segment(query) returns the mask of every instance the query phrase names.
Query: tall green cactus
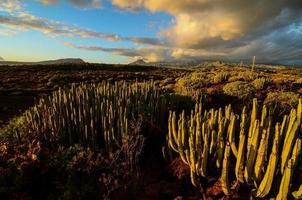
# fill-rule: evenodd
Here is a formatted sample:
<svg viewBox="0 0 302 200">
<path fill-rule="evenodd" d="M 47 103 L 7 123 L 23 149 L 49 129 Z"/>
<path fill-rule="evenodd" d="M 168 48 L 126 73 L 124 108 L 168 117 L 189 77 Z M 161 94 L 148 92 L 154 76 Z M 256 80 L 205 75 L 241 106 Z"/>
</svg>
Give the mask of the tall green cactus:
<svg viewBox="0 0 302 200">
<path fill-rule="evenodd" d="M 251 184 L 252 177 L 253 173 L 254 165 L 257 154 L 259 139 L 259 134 L 260 130 L 259 129 L 259 122 L 260 121 L 256 120 L 255 121 L 252 133 L 250 144 L 248 151 L 247 162 L 245 168 L 245 179 L 248 184 Z"/>
<path fill-rule="evenodd" d="M 245 106 L 243 109 L 241 115 L 237 115 L 232 111 L 231 106 L 226 106 L 223 113 L 222 107 L 216 110 L 212 109 L 199 112 L 198 109 L 199 105 L 196 105 L 190 116 L 185 116 L 183 112 L 179 117 L 179 122 L 177 134 L 179 143 L 173 143 L 183 160 L 190 166 L 191 176 L 191 181 L 194 186 L 199 187 L 198 176 L 206 177 L 210 169 L 207 167 L 215 165 L 216 169 L 221 169 L 221 173 L 220 180 L 222 185 L 222 189 L 225 195 L 232 195 L 232 190 L 230 186 L 229 173 L 234 172 L 238 183 L 252 185 L 254 182 L 254 187 L 253 196 L 259 198 L 265 198 L 271 191 L 272 185 L 276 175 L 282 170 L 282 164 L 286 169 L 282 179 L 278 196 L 279 199 L 284 199 L 288 194 L 291 181 L 290 176 L 297 161 L 301 146 L 301 140 L 297 137 L 301 127 L 301 120 L 299 121 L 298 113 L 301 113 L 301 103 L 299 100 L 299 105 L 297 109 L 293 109 L 289 116 L 284 116 L 282 123 L 275 123 L 266 106 L 263 106 L 258 112 L 258 107 L 257 100 L 254 98 L 252 111 L 248 114 Z M 230 165 L 233 160 L 231 156 L 231 151 L 235 158 L 235 167 L 231 170 Z M 171 139 L 175 140 L 172 132 L 168 134 Z M 170 114 L 169 123 L 173 123 L 172 122 L 173 114 Z M 270 135 L 273 130 L 275 133 L 273 137 Z M 167 127 L 172 130 L 172 124 Z M 278 166 L 279 156 L 281 157 L 280 162 Z M 258 119 L 258 113 L 262 115 Z M 282 146 L 281 140 L 285 140 Z M 267 157 L 269 157 L 268 163 L 266 163 Z M 184 147 L 179 147 L 180 143 Z M 295 194 L 299 195 L 298 190 Z M 183 148 L 183 151 L 178 150 Z"/>
<path fill-rule="evenodd" d="M 275 129 L 275 133 L 274 140 L 273 144 L 272 149 L 269 160 L 268 165 L 263 178 L 260 183 L 256 191 L 255 192 L 255 196 L 261 198 L 265 197 L 270 191 L 273 181 L 275 176 L 278 159 L 278 154 L 280 135 L 280 129 L 279 124 L 276 124 Z"/>
<path fill-rule="evenodd" d="M 225 152 L 223 161 L 223 165 L 221 175 L 221 184 L 222 190 L 225 195 L 231 195 L 231 190 L 229 180 L 229 173 L 230 151 L 231 148 L 229 143 L 227 143 L 225 148 Z"/>
<path fill-rule="evenodd" d="M 241 128 L 241 132 L 240 133 L 238 153 L 235 169 L 235 174 L 237 179 L 240 183 L 244 183 L 244 168 L 245 156 L 246 142 L 246 138 L 245 133 L 243 128 Z"/>
</svg>

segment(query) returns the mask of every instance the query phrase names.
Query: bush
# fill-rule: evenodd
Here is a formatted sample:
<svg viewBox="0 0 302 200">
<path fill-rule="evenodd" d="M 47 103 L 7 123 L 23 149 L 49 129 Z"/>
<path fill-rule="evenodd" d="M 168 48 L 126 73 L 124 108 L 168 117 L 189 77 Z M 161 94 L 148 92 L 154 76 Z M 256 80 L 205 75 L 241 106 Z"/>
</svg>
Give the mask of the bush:
<svg viewBox="0 0 302 200">
<path fill-rule="evenodd" d="M 213 77 L 213 81 L 211 81 L 215 84 L 221 83 L 227 81 L 230 75 L 230 73 L 228 72 L 220 72 Z"/>
<path fill-rule="evenodd" d="M 268 82 L 266 78 L 257 78 L 259 79 L 255 79 L 252 83 L 254 87 L 258 90 L 264 89 L 266 87 L 267 83 Z"/>
<path fill-rule="evenodd" d="M 264 102 L 267 106 L 274 107 L 274 108 L 279 110 L 282 113 L 286 111 L 288 111 L 292 108 L 296 107 L 298 103 L 299 99 L 299 95 L 293 92 L 269 92 Z"/>
<path fill-rule="evenodd" d="M 294 83 L 296 85 L 301 87 L 302 85 L 302 78 L 297 79 Z"/>
<path fill-rule="evenodd" d="M 244 81 L 244 79 L 240 76 L 237 75 L 229 77 L 228 81 L 231 82 L 240 81 Z"/>
<path fill-rule="evenodd" d="M 180 87 L 187 88 L 201 88 L 207 86 L 207 85 L 210 81 L 207 74 L 205 73 L 201 73 L 195 72 L 187 76 L 181 78 L 177 81 L 177 85 Z"/>
<path fill-rule="evenodd" d="M 77 78 L 70 75 L 64 75 L 56 74 L 58 75 L 53 75 L 53 76 L 49 78 L 48 82 L 54 84 L 60 83 L 63 82 L 63 83 L 76 81 L 77 79 Z"/>
<path fill-rule="evenodd" d="M 18 136 L 18 134 L 21 129 L 24 128 L 26 120 L 25 119 L 25 115 L 23 115 L 14 118 L 10 120 L 9 124 L 0 129 L 0 140 L 5 139 L 10 139 L 14 138 L 21 139 L 19 134 Z"/>
<path fill-rule="evenodd" d="M 244 72 L 240 72 L 238 75 L 238 79 L 239 78 L 245 81 L 252 81 L 256 79 L 258 74 L 254 72 L 248 71 L 242 71 Z"/>
<path fill-rule="evenodd" d="M 224 86 L 223 89 L 224 93 L 228 95 L 237 97 L 240 99 L 244 99 L 252 96 L 252 95 L 255 91 L 255 89 L 253 85 L 249 83 L 241 81 L 237 81 L 235 82 L 229 83 Z"/>
<path fill-rule="evenodd" d="M 290 81 L 285 77 L 276 77 L 278 78 L 274 78 L 273 81 L 274 83 L 279 85 L 288 84 L 292 82 Z"/>
</svg>

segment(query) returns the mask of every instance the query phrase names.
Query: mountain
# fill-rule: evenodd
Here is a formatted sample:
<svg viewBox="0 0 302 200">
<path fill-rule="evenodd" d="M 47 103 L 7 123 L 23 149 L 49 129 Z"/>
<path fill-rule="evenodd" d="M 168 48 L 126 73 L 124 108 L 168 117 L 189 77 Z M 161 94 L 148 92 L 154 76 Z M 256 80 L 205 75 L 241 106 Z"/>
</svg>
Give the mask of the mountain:
<svg viewBox="0 0 302 200">
<path fill-rule="evenodd" d="M 143 59 L 139 59 L 131 63 L 128 64 L 130 65 L 146 65 L 147 64 Z"/>
<path fill-rule="evenodd" d="M 44 61 L 37 62 L 37 64 L 81 64 L 85 63 L 82 59 L 78 58 L 67 58 L 65 59 L 52 60 Z"/>
<path fill-rule="evenodd" d="M 0 58 L 0 65 L 32 65 L 36 64 L 39 65 L 46 65 L 63 64 L 83 64 L 86 62 L 81 59 L 79 58 L 69 58 L 63 59 L 51 60 L 35 62 L 26 62 L 8 61 L 4 61 L 4 60 Z"/>
<path fill-rule="evenodd" d="M 4 60 L 0 55 L 0 61 L 4 61 Z"/>
</svg>

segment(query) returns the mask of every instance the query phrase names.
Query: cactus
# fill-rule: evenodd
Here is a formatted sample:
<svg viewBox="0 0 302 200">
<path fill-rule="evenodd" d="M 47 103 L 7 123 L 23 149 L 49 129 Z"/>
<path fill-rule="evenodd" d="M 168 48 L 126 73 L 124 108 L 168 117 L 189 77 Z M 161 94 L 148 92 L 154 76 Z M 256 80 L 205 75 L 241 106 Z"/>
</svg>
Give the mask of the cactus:
<svg viewBox="0 0 302 200">
<path fill-rule="evenodd" d="M 278 159 L 279 140 L 280 138 L 279 124 L 276 124 L 275 131 L 274 141 L 273 144 L 272 149 L 269 160 L 267 168 L 263 178 L 257 189 L 255 193 L 255 196 L 261 198 L 265 197 L 270 191 L 274 178 L 276 170 Z"/>
<path fill-rule="evenodd" d="M 294 143 L 293 141 L 295 140 L 297 131 L 299 127 L 299 123 L 298 120 L 295 120 L 293 123 L 292 127 L 288 129 L 282 150 L 281 159 L 281 173 L 283 173 L 283 172 L 288 160 L 293 147 Z"/>
<path fill-rule="evenodd" d="M 235 142 L 235 119 L 236 121 L 235 116 L 235 114 L 233 113 L 231 113 L 230 123 L 228 129 L 228 142 L 230 143 L 231 149 L 235 157 L 237 158 L 238 151 L 237 150 Z"/>
<path fill-rule="evenodd" d="M 295 167 L 298 161 L 298 158 L 301 152 L 301 139 L 297 139 L 295 143 L 291 157 L 288 161 L 287 164 L 287 166 L 283 174 L 279 190 L 279 192 L 276 199 L 279 200 L 287 199 L 288 194 L 289 192 L 292 175 Z"/>
<path fill-rule="evenodd" d="M 296 199 L 301 199 L 302 197 L 302 183 L 299 187 L 299 189 L 293 192 L 292 193 L 293 197 Z"/>
<path fill-rule="evenodd" d="M 55 138 L 64 146 L 70 146 L 79 143 L 96 150 L 104 149 L 106 151 L 110 151 L 119 148 L 129 133 L 128 128 L 128 121 L 150 110 L 151 115 L 146 114 L 145 117 L 157 124 L 161 124 L 160 119 L 164 116 L 168 115 L 168 110 L 166 109 L 161 112 L 159 108 L 167 108 L 164 100 L 164 96 L 160 95 L 161 91 L 155 88 L 152 82 L 136 83 L 134 89 L 132 83 L 120 82 L 116 82 L 112 84 L 105 82 L 97 84 L 87 84 L 71 85 L 71 87 L 61 88 L 49 96 L 40 99 L 40 101 L 25 114 L 28 127 L 35 133 L 40 134 L 46 139 Z M 170 133 L 175 137 L 175 127 L 171 117 L 172 129 Z M 175 148 L 175 139 L 172 144 Z"/>
<path fill-rule="evenodd" d="M 192 184 L 197 187 L 201 186 L 198 180 L 199 176 L 206 177 L 209 170 L 207 166 L 213 166 L 209 161 L 214 161 L 216 169 L 221 169 L 221 176 L 220 178 L 223 192 L 227 195 L 231 195 L 233 191 L 230 187 L 229 173 L 234 173 L 237 179 L 237 183 L 250 185 L 254 182 L 255 188 L 252 193 L 254 197 L 260 198 L 264 198 L 271 192 L 272 184 L 276 175 L 283 171 L 281 166 L 285 166 L 278 196 L 279 199 L 285 199 L 290 187 L 291 179 L 290 177 L 298 161 L 301 149 L 301 139 L 297 138 L 299 132 L 301 127 L 301 120 L 297 120 L 301 117 L 301 101 L 298 108 L 292 110 L 289 116 L 285 115 L 282 120 L 282 124 L 278 123 L 274 124 L 271 111 L 265 105 L 259 112 L 261 118 L 257 118 L 258 112 L 257 100 L 253 99 L 253 107 L 250 113 L 247 112 L 246 107 L 243 108 L 241 115 L 237 115 L 232 111 L 231 106 L 226 106 L 223 113 L 223 108 L 200 111 L 200 102 L 196 103 L 195 107 L 187 117 L 183 111 L 177 118 L 174 112 L 169 113 L 168 124 L 168 140 L 172 140 L 171 144 L 178 153 L 185 163 L 189 165 Z M 229 168 L 231 160 L 231 152 L 236 157 L 234 170 Z M 279 157 L 280 152 L 280 165 L 278 165 Z M 172 128 L 173 121 L 176 128 Z M 269 135 L 274 131 L 274 136 Z M 285 140 L 282 145 L 281 140 Z M 176 130 L 173 135 L 173 129 Z M 268 158 L 268 163 L 265 162 Z"/>
<path fill-rule="evenodd" d="M 207 165 L 208 161 L 209 147 L 208 142 L 209 144 L 209 136 L 206 132 L 205 135 L 203 150 L 202 154 L 201 167 L 200 172 L 201 176 L 206 177 L 207 173 Z"/>
<path fill-rule="evenodd" d="M 229 181 L 229 162 L 230 150 L 231 148 L 229 143 L 227 143 L 225 148 L 225 152 L 224 156 L 222 169 L 221 176 L 221 184 L 222 190 L 225 195 L 231 195 L 231 191 Z"/>
<path fill-rule="evenodd" d="M 284 172 L 282 177 L 280 186 L 278 196 L 277 194 L 276 200 L 285 200 L 289 199 L 287 198 L 289 190 L 291 180 L 293 171 L 294 161 L 290 159 L 288 162 L 287 166 Z"/>
<path fill-rule="evenodd" d="M 253 105 L 251 115 L 250 124 L 248 134 L 247 149 L 248 149 L 247 154 L 248 155 L 249 153 L 250 145 L 253 132 L 253 128 L 254 128 L 255 121 L 257 118 L 258 109 L 256 108 L 258 107 L 257 104 L 257 99 L 253 99 Z"/>
<path fill-rule="evenodd" d="M 238 182 L 243 183 L 244 183 L 244 170 L 245 154 L 246 142 L 246 138 L 245 133 L 243 128 L 242 127 L 240 134 L 238 153 L 235 169 L 235 174 L 238 181 Z"/>
<path fill-rule="evenodd" d="M 257 120 L 255 120 L 254 129 L 253 127 L 252 136 L 248 152 L 249 152 L 247 158 L 247 162 L 245 168 L 245 179 L 248 184 L 252 183 L 251 182 L 252 174 L 253 174 L 254 164 L 257 154 L 258 145 L 259 139 L 259 121 Z"/>
<path fill-rule="evenodd" d="M 255 163 L 254 174 L 254 178 L 256 185 L 259 183 L 262 178 L 262 171 L 263 169 L 266 156 L 267 147 L 268 135 L 266 130 L 263 130 L 262 136 L 259 147 L 257 154 L 257 157 Z"/>
</svg>

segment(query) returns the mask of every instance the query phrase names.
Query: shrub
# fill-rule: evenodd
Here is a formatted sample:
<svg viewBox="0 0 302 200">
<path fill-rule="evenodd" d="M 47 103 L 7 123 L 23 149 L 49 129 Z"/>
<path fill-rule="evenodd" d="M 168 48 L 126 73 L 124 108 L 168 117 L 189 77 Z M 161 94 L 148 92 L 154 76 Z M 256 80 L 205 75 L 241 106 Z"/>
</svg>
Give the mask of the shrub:
<svg viewBox="0 0 302 200">
<path fill-rule="evenodd" d="M 255 88 L 259 90 L 264 89 L 266 87 L 267 83 L 268 82 L 266 78 L 257 78 L 259 79 L 255 79 L 252 83 Z"/>
<path fill-rule="evenodd" d="M 229 77 L 228 81 L 231 82 L 240 81 L 244 81 L 244 79 L 240 76 L 237 75 Z"/>
<path fill-rule="evenodd" d="M 251 97 L 252 95 L 255 91 L 255 89 L 252 84 L 245 82 L 241 81 L 237 81 L 235 82 L 229 83 L 224 86 L 223 89 L 224 93 L 228 95 L 237 97 L 240 99 L 244 99 L 248 97 Z"/>
<path fill-rule="evenodd" d="M 177 82 L 177 84 L 181 87 L 189 87 L 190 86 L 190 82 L 188 78 L 187 77 L 184 77 L 180 78 Z"/>
<path fill-rule="evenodd" d="M 300 85 L 302 85 L 302 78 L 300 78 L 296 80 L 295 83 L 295 84 Z"/>
<path fill-rule="evenodd" d="M 0 129 L 0 140 L 3 139 L 8 139 L 15 138 L 20 139 L 20 137 L 19 133 L 20 129 L 24 128 L 26 122 L 25 117 L 25 115 L 23 115 L 14 118 L 10 120 L 9 124 L 8 124 L 4 127 Z"/>
<path fill-rule="evenodd" d="M 207 85 L 210 81 L 209 74 L 198 72 L 193 72 L 193 73 L 187 76 L 181 78 L 177 81 L 177 85 L 182 88 L 201 88 L 207 86 Z"/>
<path fill-rule="evenodd" d="M 53 75 L 53 76 L 49 78 L 48 82 L 54 84 L 60 83 L 63 82 L 63 83 L 68 82 L 72 82 L 77 80 L 77 78 L 70 75 L 64 75 L 56 74 L 58 75 Z"/>
<path fill-rule="evenodd" d="M 274 78 L 273 81 L 275 84 L 281 85 L 290 83 L 292 81 L 290 81 L 285 77 L 276 77 L 278 78 Z"/>
<path fill-rule="evenodd" d="M 213 81 L 211 81 L 215 84 L 221 83 L 227 81 L 230 75 L 230 73 L 228 72 L 220 72 L 213 77 Z"/>
<path fill-rule="evenodd" d="M 238 79 L 239 78 L 245 81 L 251 81 L 257 78 L 257 73 L 249 71 L 242 71 L 244 72 L 240 72 L 238 75 Z"/>
<path fill-rule="evenodd" d="M 299 99 L 299 95 L 293 92 L 269 92 L 264 102 L 267 106 L 274 107 L 274 108 L 279 110 L 281 113 L 287 111 L 288 111 L 292 108 L 296 107 L 298 103 Z"/>
</svg>

